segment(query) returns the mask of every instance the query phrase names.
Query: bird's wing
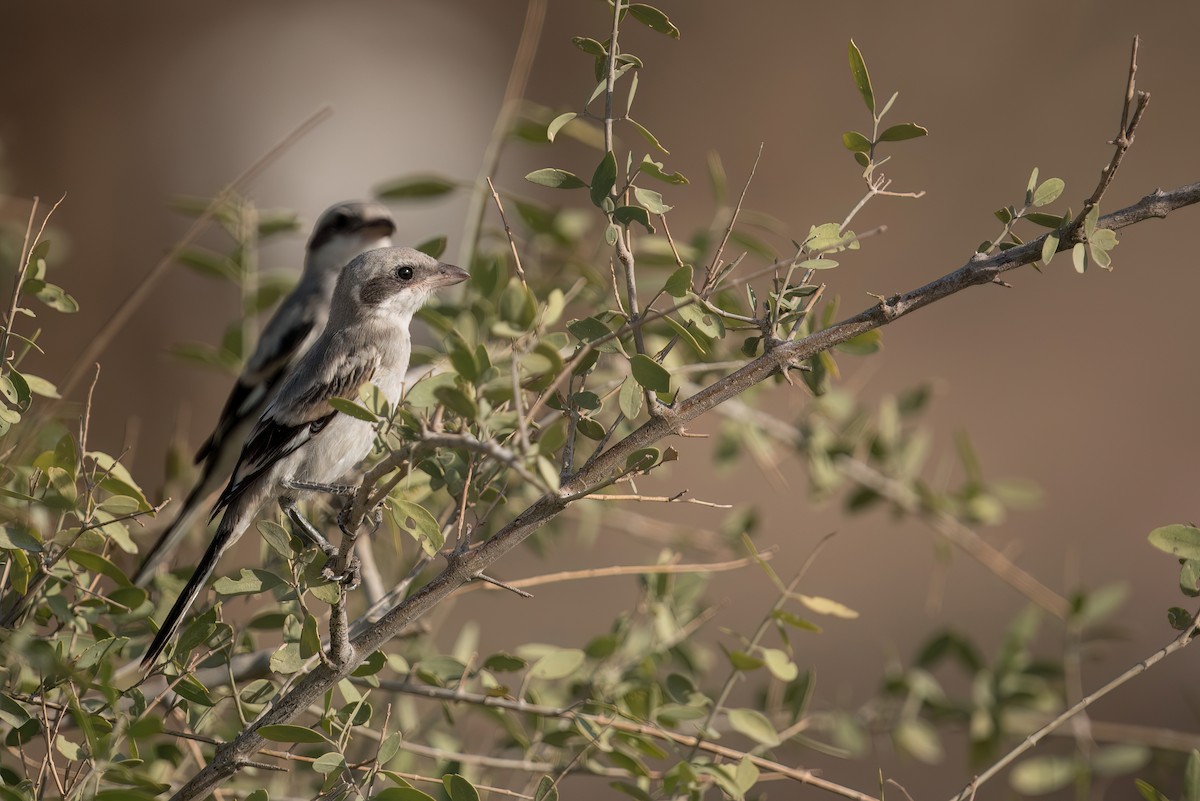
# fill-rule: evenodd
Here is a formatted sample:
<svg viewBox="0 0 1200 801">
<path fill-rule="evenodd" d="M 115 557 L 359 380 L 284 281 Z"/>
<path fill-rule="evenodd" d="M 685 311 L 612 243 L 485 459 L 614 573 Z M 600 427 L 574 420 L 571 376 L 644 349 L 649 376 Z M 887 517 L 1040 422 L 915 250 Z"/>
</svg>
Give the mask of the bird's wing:
<svg viewBox="0 0 1200 801">
<path fill-rule="evenodd" d="M 213 517 L 244 489 L 251 482 L 278 462 L 318 436 L 337 413 L 328 404 L 329 399 L 336 397 L 355 397 L 359 388 L 374 377 L 380 361 L 378 353 L 371 349 L 340 353 L 318 344 L 291 372 L 247 439 L 229 483 L 214 508 Z"/>
<path fill-rule="evenodd" d="M 258 343 L 228 397 L 213 432 L 196 453 L 195 462 L 199 464 L 218 451 L 225 438 L 241 421 L 259 415 L 265 401 L 288 367 L 298 356 L 303 344 L 315 329 L 315 312 L 309 298 L 292 295 L 276 312 L 263 330 Z"/>
</svg>

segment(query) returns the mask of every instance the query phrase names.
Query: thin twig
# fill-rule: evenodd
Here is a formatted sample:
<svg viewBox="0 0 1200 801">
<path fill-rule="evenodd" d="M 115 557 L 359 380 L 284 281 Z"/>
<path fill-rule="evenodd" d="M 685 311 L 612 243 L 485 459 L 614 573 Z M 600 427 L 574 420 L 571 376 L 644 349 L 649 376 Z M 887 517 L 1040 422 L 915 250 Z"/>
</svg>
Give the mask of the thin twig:
<svg viewBox="0 0 1200 801">
<path fill-rule="evenodd" d="M 1106 695 L 1147 670 L 1168 656 L 1190 644 L 1196 637 L 1200 623 L 1200 611 L 1193 618 L 1189 626 L 1168 644 L 1107 683 L 1097 690 L 1081 699 L 1035 732 L 1026 737 L 1023 741 L 971 781 L 962 791 L 951 797 L 951 801 L 963 801 L 974 796 L 980 787 L 1065 723 Z"/>
<path fill-rule="evenodd" d="M 709 573 L 736 570 L 755 564 L 760 560 L 765 561 L 772 559 L 776 554 L 776 549 L 770 548 L 758 552 L 755 556 L 722 562 L 620 566 L 563 571 L 508 582 L 508 588 L 522 589 L 550 584 L 590 579 L 635 575 L 655 575 Z M 476 588 L 483 590 L 491 589 L 486 585 L 468 585 L 463 592 L 468 592 Z"/>
<path fill-rule="evenodd" d="M 696 737 L 614 716 L 583 713 L 574 707 L 564 708 L 528 703 L 518 699 L 510 699 L 427 685 L 381 679 L 377 682 L 380 689 L 449 702 L 460 702 L 480 706 L 496 708 L 543 717 L 583 720 L 600 729 L 607 728 L 668 741 L 686 747 L 695 746 L 701 750 L 735 762 L 747 759 L 761 770 L 772 772 L 804 784 L 808 784 L 855 801 L 878 801 L 874 797 L 822 778 L 813 771 L 789 766 L 732 748 L 701 740 Z"/>
<path fill-rule="evenodd" d="M 522 284 L 526 284 L 525 274 L 511 228 L 509 223 L 500 197 L 495 188 L 490 176 L 487 176 L 486 181 L 503 224 L 514 260 L 515 271 Z"/>
<path fill-rule="evenodd" d="M 529 0 L 519 40 L 501 104 L 470 196 L 459 254 L 459 263 L 465 267 L 472 263 L 478 244 L 487 197 L 485 178 L 495 174 L 500 155 L 507 140 L 527 85 L 530 72 L 536 54 L 547 6 L 547 0 Z"/>
<path fill-rule="evenodd" d="M 1038 606 L 1061 620 L 1069 618 L 1071 607 L 1070 602 L 1017 565 L 973 530 L 945 511 L 930 508 L 906 485 L 882 473 L 863 461 L 843 455 L 834 461 L 838 469 L 855 482 L 878 493 L 906 512 L 919 518 L 952 544 L 973 558 Z"/>
<path fill-rule="evenodd" d="M 652 496 L 636 494 L 608 494 L 598 493 L 586 496 L 583 500 L 648 502 L 661 503 L 679 503 L 699 505 L 711 508 L 729 509 L 733 508 L 733 504 L 725 504 L 683 497 L 687 489 L 675 495 L 669 496 Z"/>
<path fill-rule="evenodd" d="M 746 195 L 754 177 L 762 155 L 764 146 L 761 142 L 756 156 L 738 199 L 722 238 L 706 271 L 706 276 L 701 288 L 699 295 L 706 300 L 716 288 L 718 278 L 721 271 L 721 257 L 740 215 Z"/>
</svg>

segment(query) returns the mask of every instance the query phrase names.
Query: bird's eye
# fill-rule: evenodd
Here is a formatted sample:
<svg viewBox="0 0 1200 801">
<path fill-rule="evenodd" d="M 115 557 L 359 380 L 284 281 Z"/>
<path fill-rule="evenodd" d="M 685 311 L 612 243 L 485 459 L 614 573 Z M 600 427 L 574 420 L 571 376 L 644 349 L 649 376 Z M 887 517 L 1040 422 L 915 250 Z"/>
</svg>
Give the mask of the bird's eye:
<svg viewBox="0 0 1200 801">
<path fill-rule="evenodd" d="M 397 275 L 400 280 L 407 281 L 412 280 L 414 273 L 412 266 L 402 266 L 397 269 Z"/>
<path fill-rule="evenodd" d="M 337 229 L 347 229 L 350 225 L 351 221 L 348 215 L 339 212 L 332 220 L 333 227 Z"/>
</svg>

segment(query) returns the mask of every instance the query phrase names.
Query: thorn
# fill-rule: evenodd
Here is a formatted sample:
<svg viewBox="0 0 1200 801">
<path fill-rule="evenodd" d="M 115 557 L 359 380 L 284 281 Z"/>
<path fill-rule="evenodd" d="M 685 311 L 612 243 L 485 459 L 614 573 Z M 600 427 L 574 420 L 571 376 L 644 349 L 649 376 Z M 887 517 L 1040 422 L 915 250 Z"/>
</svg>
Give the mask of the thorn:
<svg viewBox="0 0 1200 801">
<path fill-rule="evenodd" d="M 994 277 L 991 282 L 1003 287 L 1011 289 L 1012 285 L 1002 280 L 998 277 Z"/>
<path fill-rule="evenodd" d="M 514 593 L 523 598 L 533 598 L 532 594 L 526 591 L 504 582 L 481 573 L 477 573 L 472 580 L 480 580 L 506 590 Z"/>
</svg>

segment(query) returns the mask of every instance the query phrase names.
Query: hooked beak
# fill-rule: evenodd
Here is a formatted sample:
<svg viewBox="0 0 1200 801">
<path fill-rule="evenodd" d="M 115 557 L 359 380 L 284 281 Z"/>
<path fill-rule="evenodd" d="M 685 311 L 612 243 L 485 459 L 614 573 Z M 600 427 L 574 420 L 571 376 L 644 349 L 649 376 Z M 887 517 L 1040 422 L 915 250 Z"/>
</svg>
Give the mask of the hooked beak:
<svg viewBox="0 0 1200 801">
<path fill-rule="evenodd" d="M 442 287 L 454 285 L 462 282 L 466 280 L 470 277 L 467 271 L 457 266 L 439 262 L 438 271 L 433 280 L 434 287 Z"/>
</svg>

